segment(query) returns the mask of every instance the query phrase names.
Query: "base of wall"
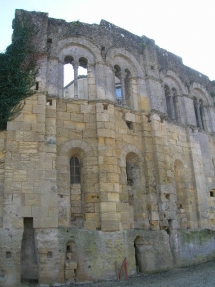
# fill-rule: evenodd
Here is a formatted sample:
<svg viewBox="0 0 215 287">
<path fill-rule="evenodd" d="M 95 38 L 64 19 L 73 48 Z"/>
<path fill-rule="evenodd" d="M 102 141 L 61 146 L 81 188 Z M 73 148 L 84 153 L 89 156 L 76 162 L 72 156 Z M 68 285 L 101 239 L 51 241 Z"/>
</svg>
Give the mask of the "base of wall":
<svg viewBox="0 0 215 287">
<path fill-rule="evenodd" d="M 135 275 L 137 271 L 150 273 L 170 269 L 176 266 L 183 266 L 190 265 L 213 259 L 215 256 L 215 231 L 208 230 L 184 231 L 185 230 L 172 231 L 170 235 L 163 231 L 139 230 L 131 230 L 115 232 L 90 231 L 71 228 L 35 229 L 35 235 L 36 255 L 37 259 L 39 279 L 39 284 L 70 283 L 91 282 L 101 280 L 113 280 L 117 278 L 117 265 L 119 270 L 125 257 L 126 258 L 128 269 L 128 276 Z M 0 279 L 2 286 L 20 286 L 21 270 L 20 254 L 21 246 L 20 242 L 20 248 L 10 254 L 8 252 L 9 246 L 4 246 L 1 256 Z"/>
</svg>

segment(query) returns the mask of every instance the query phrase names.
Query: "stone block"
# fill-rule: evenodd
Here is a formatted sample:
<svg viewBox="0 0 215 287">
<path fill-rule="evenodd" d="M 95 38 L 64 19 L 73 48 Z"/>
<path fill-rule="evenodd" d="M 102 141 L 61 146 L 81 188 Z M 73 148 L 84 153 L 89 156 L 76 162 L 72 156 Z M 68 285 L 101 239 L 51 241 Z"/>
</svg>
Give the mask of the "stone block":
<svg viewBox="0 0 215 287">
<path fill-rule="evenodd" d="M 80 112 L 86 114 L 87 113 L 91 113 L 94 108 L 94 106 L 92 105 L 81 105 L 80 108 Z"/>
<path fill-rule="evenodd" d="M 119 231 L 120 229 L 119 221 L 115 220 L 104 220 L 103 222 L 102 220 L 101 229 L 104 232 L 108 232 Z"/>
<path fill-rule="evenodd" d="M 131 220 L 131 216 L 129 212 L 122 212 L 121 214 L 121 218 L 122 222 L 130 222 Z"/>
<path fill-rule="evenodd" d="M 81 185 L 79 184 L 72 184 L 70 188 L 71 192 L 72 195 L 76 195 L 81 194 Z"/>
<path fill-rule="evenodd" d="M 97 113 L 97 121 L 105 122 L 109 122 L 109 115 L 104 113 Z"/>
<path fill-rule="evenodd" d="M 79 105 L 74 103 L 68 103 L 66 104 L 67 106 L 67 112 L 75 113 L 79 113 Z"/>
<path fill-rule="evenodd" d="M 100 230 L 101 226 L 100 222 L 95 220 L 88 220 L 84 222 L 84 228 L 90 230 Z"/>
<path fill-rule="evenodd" d="M 99 221 L 99 213 L 85 213 L 86 222 L 87 220 L 94 221 Z"/>
<path fill-rule="evenodd" d="M 81 199 L 81 195 L 79 194 L 71 194 L 71 201 L 80 201 Z"/>
<path fill-rule="evenodd" d="M 97 193 L 86 193 L 85 196 L 85 202 L 88 203 L 92 203 L 99 202 L 100 198 L 99 200 L 99 194 Z"/>
<path fill-rule="evenodd" d="M 67 279 L 74 278 L 75 277 L 75 273 L 74 270 L 65 270 L 65 278 Z"/>
<path fill-rule="evenodd" d="M 65 266 L 68 271 L 68 269 L 72 270 L 77 269 L 77 261 L 75 261 L 69 260 L 69 261 L 65 263 Z"/>
<path fill-rule="evenodd" d="M 100 186 L 100 190 L 103 191 L 109 192 L 113 192 L 113 183 L 102 183 L 101 181 Z"/>
<path fill-rule="evenodd" d="M 28 206 L 26 205 L 31 205 L 35 206 L 36 205 L 40 205 L 41 200 L 40 199 L 40 195 L 38 194 L 33 194 L 29 193 L 31 194 L 25 194 L 25 205 Z"/>
<path fill-rule="evenodd" d="M 116 193 L 113 192 L 111 193 L 107 193 L 108 197 L 108 201 L 118 202 L 119 200 L 119 193 L 114 192 Z"/>
<path fill-rule="evenodd" d="M 37 151 L 37 143 L 33 142 L 20 142 L 19 149 L 20 153 L 27 154 L 33 153 L 37 153 L 38 149 Z"/>
<path fill-rule="evenodd" d="M 35 114 L 41 114 L 45 113 L 45 105 L 33 105 L 33 111 L 31 111 Z"/>
<path fill-rule="evenodd" d="M 102 214 L 104 211 L 104 213 L 111 212 L 116 212 L 116 203 L 114 202 L 101 202 L 100 206 Z"/>
<path fill-rule="evenodd" d="M 21 217 L 32 217 L 32 211 L 31 206 L 21 206 L 19 207 L 18 208 L 18 216 Z"/>
<path fill-rule="evenodd" d="M 112 220 L 116 221 L 120 221 L 121 217 L 121 214 L 120 213 L 112 212 L 111 213 L 109 212 L 107 213 L 102 213 L 101 216 L 102 223 L 103 221 L 107 221 L 111 220 L 112 222 Z"/>
<path fill-rule="evenodd" d="M 27 123 L 36 123 L 37 122 L 37 118 L 36 114 L 24 114 L 24 122 Z"/>
<path fill-rule="evenodd" d="M 48 212 L 48 206 L 43 207 L 37 206 L 27 206 L 28 207 L 30 207 L 32 211 L 32 213 L 31 211 L 33 217 L 47 217 L 49 215 Z M 26 208 L 26 206 L 25 207 L 23 208 Z"/>
</svg>

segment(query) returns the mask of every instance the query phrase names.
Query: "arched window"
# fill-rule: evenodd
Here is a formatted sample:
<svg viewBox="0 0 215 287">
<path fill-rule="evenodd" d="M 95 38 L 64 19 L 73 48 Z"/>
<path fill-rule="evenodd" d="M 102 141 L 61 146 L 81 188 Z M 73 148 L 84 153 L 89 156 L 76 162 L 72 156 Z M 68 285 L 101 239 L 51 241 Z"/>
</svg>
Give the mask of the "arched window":
<svg viewBox="0 0 215 287">
<path fill-rule="evenodd" d="M 174 109 L 174 117 L 177 122 L 179 122 L 179 117 L 180 119 L 179 112 L 178 103 L 177 90 L 174 88 L 172 88 L 173 103 Z"/>
<path fill-rule="evenodd" d="M 200 129 L 204 129 L 203 113 L 203 102 L 202 100 L 198 100 L 198 99 L 194 97 L 193 99 L 194 107 L 196 122 L 197 127 L 200 127 Z"/>
<path fill-rule="evenodd" d="M 200 106 L 199 104 L 200 116 L 200 122 L 201 120 L 202 129 L 206 130 L 205 129 L 204 116 L 204 111 L 203 102 L 201 99 L 199 102 Z"/>
<path fill-rule="evenodd" d="M 120 76 L 121 68 L 117 65 L 114 66 L 115 72 L 115 91 L 116 101 L 118 105 L 122 105 L 122 92 L 121 83 Z"/>
<path fill-rule="evenodd" d="M 131 106 L 131 83 L 130 79 L 131 73 L 128 69 L 122 69 L 117 65 L 114 66 L 115 72 L 115 85 L 116 99 L 117 103 L 123 106 L 127 105 L 130 106 Z"/>
<path fill-rule="evenodd" d="M 125 84 L 125 95 L 126 105 L 130 107 L 132 106 L 132 101 L 131 97 L 132 99 L 131 83 L 131 72 L 127 69 L 125 69 L 125 71 L 126 75 L 124 80 Z"/>
<path fill-rule="evenodd" d="M 80 168 L 79 161 L 77 157 L 72 157 L 70 160 L 70 180 L 71 184 L 79 184 L 80 182 Z"/>
<path fill-rule="evenodd" d="M 87 73 L 87 66 L 88 62 L 86 58 L 82 57 L 79 58 L 79 60 L 75 59 L 71 56 L 66 56 L 64 60 L 64 97 L 69 98 L 88 98 L 88 94 Z"/>
<path fill-rule="evenodd" d="M 168 86 L 166 84 L 164 87 L 166 101 L 167 111 L 168 117 L 171 118 L 171 111 L 170 96 L 170 90 Z"/>
</svg>

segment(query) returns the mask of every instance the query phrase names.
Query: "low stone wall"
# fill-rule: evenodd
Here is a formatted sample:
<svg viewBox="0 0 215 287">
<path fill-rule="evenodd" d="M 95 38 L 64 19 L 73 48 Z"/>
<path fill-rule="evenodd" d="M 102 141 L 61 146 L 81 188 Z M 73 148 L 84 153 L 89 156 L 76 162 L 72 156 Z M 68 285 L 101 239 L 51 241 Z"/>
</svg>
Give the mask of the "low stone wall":
<svg viewBox="0 0 215 287">
<path fill-rule="evenodd" d="M 169 236 L 166 231 L 140 230 L 132 230 L 113 232 L 90 231 L 79 229 L 62 227 L 57 229 L 35 229 L 35 250 L 38 267 L 38 280 L 40 284 L 51 284 L 58 283 L 62 284 L 69 283 L 91 282 L 101 280 L 113 280 L 117 278 L 117 266 L 118 268 L 118 273 L 124 259 L 126 258 L 129 276 L 134 275 L 139 271 L 145 273 L 156 272 L 173 268 L 175 266 L 182 266 L 194 264 L 213 259 L 215 254 L 215 231 L 207 230 L 186 231 L 184 230 L 172 231 Z M 1 255 L 5 260 L 1 262 L 0 270 L 1 274 L 0 280 L 1 286 L 20 286 L 20 258 L 21 246 L 16 244 L 16 249 L 12 249 L 10 256 L 2 250 Z M 14 271 L 11 277 L 11 267 Z M 13 262 L 16 262 L 16 269 L 14 265 Z M 5 242 L 3 237 L 1 242 Z"/>
<path fill-rule="evenodd" d="M 215 258 L 215 231 L 210 230 L 206 229 L 204 230 L 197 230 L 193 231 L 183 230 L 179 230 L 171 232 L 170 240 L 170 244 L 174 259 L 175 266 L 184 266 L 196 264 L 202 262 L 211 260 Z"/>
</svg>

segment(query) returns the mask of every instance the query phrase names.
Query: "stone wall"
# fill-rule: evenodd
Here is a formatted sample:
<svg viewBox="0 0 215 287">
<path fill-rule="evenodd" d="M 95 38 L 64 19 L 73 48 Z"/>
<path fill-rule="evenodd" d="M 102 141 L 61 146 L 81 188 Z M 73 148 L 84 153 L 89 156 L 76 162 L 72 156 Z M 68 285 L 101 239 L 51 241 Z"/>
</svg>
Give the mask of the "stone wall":
<svg viewBox="0 0 215 287">
<path fill-rule="evenodd" d="M 116 278 L 116 266 L 120 267 L 123 260 L 127 259 L 129 275 L 133 275 L 137 272 L 151 272 L 212 259 L 214 251 L 215 207 L 215 167 L 214 125 L 215 113 L 212 96 L 215 90 L 214 84 L 205 76 L 183 65 L 180 58 L 156 46 L 153 40 L 135 35 L 103 20 L 98 26 L 77 22 L 67 23 L 63 20 L 52 19 L 45 13 L 16 10 L 16 17 L 21 19 L 22 14 L 27 15 L 40 31 L 35 36 L 35 45 L 42 43 L 38 46 L 40 73 L 37 79 L 38 87 L 33 97 L 27 99 L 22 113 L 7 125 L 7 130 L 0 133 L 0 237 L 1 241 L 0 280 L 2 286 L 20 286 L 20 279 L 43 284 L 86 282 Z M 74 69 L 74 97 L 67 97 L 63 91 L 63 71 L 65 63 L 70 63 Z M 78 66 L 87 67 L 87 95 L 83 98 L 78 93 Z M 115 96 L 115 83 L 122 89 L 120 99 Z M 35 273 L 27 272 L 33 263 Z M 24 273 L 33 274 L 28 279 Z"/>
</svg>

